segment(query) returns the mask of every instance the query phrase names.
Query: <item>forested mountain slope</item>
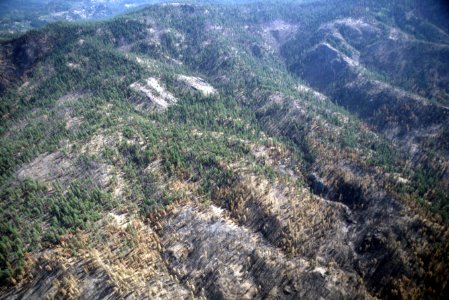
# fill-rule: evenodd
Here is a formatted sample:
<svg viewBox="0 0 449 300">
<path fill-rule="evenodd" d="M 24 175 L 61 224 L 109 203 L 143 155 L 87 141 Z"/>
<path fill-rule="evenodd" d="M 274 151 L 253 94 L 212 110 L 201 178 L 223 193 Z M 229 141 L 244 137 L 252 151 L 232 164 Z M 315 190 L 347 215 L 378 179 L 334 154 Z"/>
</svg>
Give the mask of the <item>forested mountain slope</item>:
<svg viewBox="0 0 449 300">
<path fill-rule="evenodd" d="M 106 21 L 85 24 L 57 23 L 0 43 L 1 150 L 0 161 L 0 297 L 10 299 L 72 298 L 231 299 L 278 299 L 441 298 L 448 293 L 449 241 L 449 90 L 449 19 L 445 2 L 395 1 L 352 1 L 333 1 L 232 4 L 161 4 Z"/>
</svg>

